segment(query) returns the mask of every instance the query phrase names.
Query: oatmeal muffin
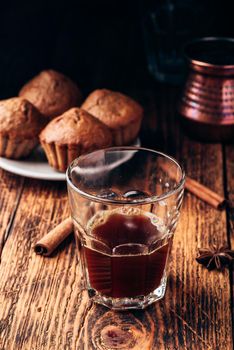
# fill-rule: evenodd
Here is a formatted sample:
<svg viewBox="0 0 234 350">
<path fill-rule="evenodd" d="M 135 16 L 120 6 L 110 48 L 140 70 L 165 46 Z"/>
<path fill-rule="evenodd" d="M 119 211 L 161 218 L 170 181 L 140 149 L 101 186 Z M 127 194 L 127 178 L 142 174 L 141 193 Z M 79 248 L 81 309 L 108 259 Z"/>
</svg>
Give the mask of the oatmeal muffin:
<svg viewBox="0 0 234 350">
<path fill-rule="evenodd" d="M 79 89 L 74 82 L 64 75 L 53 70 L 45 70 L 31 80 L 23 86 L 19 93 L 19 96 L 23 97 L 32 103 L 45 116 L 50 119 L 60 115 L 72 107 L 77 106 L 81 103 L 81 93 Z"/>
<path fill-rule="evenodd" d="M 85 111 L 79 108 L 72 108 L 60 116 L 50 121 L 40 134 L 40 142 L 46 154 L 49 164 L 54 168 L 60 171 L 65 171 L 69 164 L 80 155 L 86 153 L 102 148 L 108 147 L 112 145 L 112 136 L 110 130 L 101 122 Z"/>
<path fill-rule="evenodd" d="M 138 134 L 140 129 L 143 115 L 143 110 L 141 106 L 135 101 L 129 97 L 118 92 L 114 92 L 106 89 L 102 89 L 100 90 L 96 90 L 89 95 L 82 105 L 81 108 L 87 111 L 101 121 L 110 128 L 113 136 L 113 140 L 115 145 L 125 145 L 129 144 L 134 141 Z"/>
<path fill-rule="evenodd" d="M 44 119 L 36 108 L 31 103 L 24 99 L 19 97 L 16 97 L 0 101 L 0 156 L 8 158 L 16 159 L 28 156 L 29 154 L 38 143 L 38 136 L 45 124 Z"/>
</svg>

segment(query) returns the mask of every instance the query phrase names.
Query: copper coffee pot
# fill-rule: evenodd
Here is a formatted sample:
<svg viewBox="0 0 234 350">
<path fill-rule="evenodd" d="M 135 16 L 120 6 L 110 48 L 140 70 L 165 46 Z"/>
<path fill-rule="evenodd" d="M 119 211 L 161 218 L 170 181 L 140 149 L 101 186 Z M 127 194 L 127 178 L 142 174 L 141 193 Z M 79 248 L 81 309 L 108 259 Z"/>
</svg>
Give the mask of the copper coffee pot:
<svg viewBox="0 0 234 350">
<path fill-rule="evenodd" d="M 230 38 L 221 38 L 209 37 L 195 40 L 186 45 L 185 52 L 189 65 L 190 71 L 187 79 L 179 106 L 179 112 L 182 116 L 183 122 L 188 132 L 195 137 L 207 141 L 234 141 L 234 39 Z"/>
</svg>

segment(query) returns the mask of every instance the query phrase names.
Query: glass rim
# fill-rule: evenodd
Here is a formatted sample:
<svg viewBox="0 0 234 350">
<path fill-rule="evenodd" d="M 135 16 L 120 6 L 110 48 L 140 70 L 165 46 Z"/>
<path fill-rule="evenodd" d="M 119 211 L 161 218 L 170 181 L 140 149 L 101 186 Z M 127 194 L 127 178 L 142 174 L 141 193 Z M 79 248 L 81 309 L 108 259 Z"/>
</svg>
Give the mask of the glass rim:
<svg viewBox="0 0 234 350">
<path fill-rule="evenodd" d="M 143 147 L 127 146 L 114 146 L 116 147 L 111 147 L 94 151 L 78 157 L 71 162 L 66 171 L 66 179 L 67 183 L 72 189 L 83 197 L 95 202 L 104 203 L 115 205 L 137 205 L 142 204 L 140 205 L 155 203 L 172 196 L 179 191 L 184 187 L 185 179 L 185 172 L 183 166 L 179 164 L 177 160 L 173 157 L 162 152 L 147 148 Z M 174 189 L 160 195 L 154 195 L 145 197 L 147 198 L 134 199 L 131 201 L 116 199 L 101 198 L 95 195 L 83 191 L 73 184 L 69 177 L 70 173 L 73 168 L 73 164 L 81 157 L 89 156 L 91 154 L 102 151 L 123 151 L 125 150 L 140 151 L 144 151 L 156 154 L 162 156 L 167 159 L 173 162 L 180 169 L 181 173 L 181 178 L 180 180 Z"/>
</svg>

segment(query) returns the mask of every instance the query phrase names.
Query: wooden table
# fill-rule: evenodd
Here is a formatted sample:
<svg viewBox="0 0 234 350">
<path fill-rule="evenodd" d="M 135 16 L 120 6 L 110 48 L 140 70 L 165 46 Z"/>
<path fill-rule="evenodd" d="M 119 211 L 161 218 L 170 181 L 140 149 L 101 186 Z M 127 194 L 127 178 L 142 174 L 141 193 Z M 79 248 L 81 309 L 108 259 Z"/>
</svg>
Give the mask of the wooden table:
<svg viewBox="0 0 234 350">
<path fill-rule="evenodd" d="M 71 236 L 50 259 L 36 256 L 32 248 L 36 241 L 69 214 L 65 183 L 55 183 L 24 178 L 0 171 L 0 211 L 1 215 L 0 237 L 5 239 L 0 267 L 0 350 L 21 349 L 25 350 L 48 349 L 62 350 L 75 349 L 182 349 L 203 349 L 232 350 L 232 320 L 233 292 L 231 271 L 226 269 L 222 272 L 213 271 L 209 272 L 195 261 L 198 247 L 206 247 L 214 243 L 218 245 L 228 244 L 234 247 L 233 212 L 219 211 L 212 208 L 189 193 L 186 193 L 179 224 L 175 236 L 170 266 L 170 273 L 166 295 L 164 299 L 143 311 L 125 312 L 114 312 L 89 301 L 87 294 L 81 287 L 81 270 L 77 259 L 74 241 Z M 212 144 L 203 144 L 189 139 L 180 128 L 175 110 L 178 93 L 176 89 L 162 87 L 153 91 L 131 92 L 145 107 L 146 115 L 142 132 L 142 141 L 144 145 L 165 151 L 175 156 L 184 166 L 188 175 L 199 181 L 234 201 L 234 150 L 232 145 Z M 120 337 L 113 338 L 116 325 L 129 334 L 121 343 Z"/>
</svg>

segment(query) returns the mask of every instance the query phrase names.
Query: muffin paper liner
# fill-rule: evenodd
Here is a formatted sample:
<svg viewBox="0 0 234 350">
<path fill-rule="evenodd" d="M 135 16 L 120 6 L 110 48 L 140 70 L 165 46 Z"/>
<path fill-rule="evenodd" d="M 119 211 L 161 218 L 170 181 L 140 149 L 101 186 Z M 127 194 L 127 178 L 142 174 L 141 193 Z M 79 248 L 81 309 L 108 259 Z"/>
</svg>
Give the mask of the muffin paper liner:
<svg viewBox="0 0 234 350">
<path fill-rule="evenodd" d="M 127 145 L 131 144 L 136 138 L 139 132 L 141 125 L 141 120 L 137 121 L 136 121 L 129 124 L 124 127 L 117 129 L 111 129 L 112 132 L 114 145 L 118 146 Z"/>
<path fill-rule="evenodd" d="M 59 145 L 54 143 L 50 143 L 50 144 L 43 141 L 41 141 L 41 144 L 46 154 L 50 166 L 61 172 L 65 172 L 69 164 L 82 153 L 81 152 L 80 146 L 76 145 L 69 146 L 65 145 Z"/>
</svg>

